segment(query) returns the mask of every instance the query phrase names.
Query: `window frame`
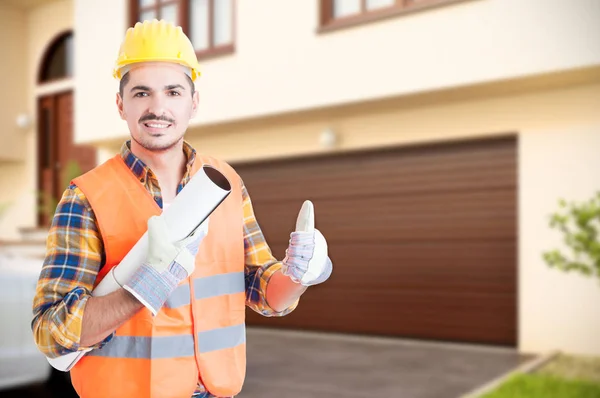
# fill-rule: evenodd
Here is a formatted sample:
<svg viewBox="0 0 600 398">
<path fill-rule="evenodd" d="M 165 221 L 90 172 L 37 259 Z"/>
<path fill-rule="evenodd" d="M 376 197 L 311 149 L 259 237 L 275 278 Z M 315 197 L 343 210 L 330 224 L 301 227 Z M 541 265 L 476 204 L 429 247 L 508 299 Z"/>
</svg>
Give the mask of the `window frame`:
<svg viewBox="0 0 600 398">
<path fill-rule="evenodd" d="M 215 0 L 208 0 L 208 13 L 209 19 L 208 30 L 209 48 L 202 50 L 195 49 L 196 55 L 199 60 L 230 54 L 235 51 L 236 25 L 237 0 L 232 0 L 231 25 L 231 43 L 217 46 L 213 46 L 214 36 L 214 31 L 213 27 L 214 21 L 214 16 L 213 9 Z M 178 21 L 184 32 L 191 40 L 190 31 L 190 0 L 155 0 L 155 4 L 151 6 L 139 8 L 139 0 L 129 0 L 129 28 L 139 22 L 138 18 L 140 13 L 145 10 L 155 9 L 157 16 L 159 15 L 159 8 L 173 4 L 178 4 Z"/>
<path fill-rule="evenodd" d="M 464 1 L 472 1 L 470 0 L 424 0 L 422 3 L 417 0 L 396 0 L 393 5 L 370 11 L 366 9 L 366 4 L 367 0 L 361 0 L 361 9 L 360 13 L 337 18 L 333 16 L 334 0 L 318 0 L 319 21 L 318 33 L 323 33 L 360 25 L 389 18 L 408 14 Z"/>
</svg>

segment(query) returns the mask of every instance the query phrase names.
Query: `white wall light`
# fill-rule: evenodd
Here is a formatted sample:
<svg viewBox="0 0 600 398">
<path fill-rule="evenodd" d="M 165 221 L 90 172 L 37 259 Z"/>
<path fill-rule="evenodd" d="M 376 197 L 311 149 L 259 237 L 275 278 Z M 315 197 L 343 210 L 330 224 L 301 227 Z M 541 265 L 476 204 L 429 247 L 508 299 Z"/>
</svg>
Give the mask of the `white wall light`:
<svg viewBox="0 0 600 398">
<path fill-rule="evenodd" d="M 20 129 L 25 130 L 31 127 L 32 121 L 30 116 L 26 113 L 22 113 L 17 116 L 16 120 L 16 124 Z"/>
<path fill-rule="evenodd" d="M 337 134 L 330 128 L 326 128 L 328 129 L 323 130 L 320 135 L 319 138 L 319 142 L 322 148 L 332 148 L 338 145 L 339 142 L 339 138 Z"/>
</svg>

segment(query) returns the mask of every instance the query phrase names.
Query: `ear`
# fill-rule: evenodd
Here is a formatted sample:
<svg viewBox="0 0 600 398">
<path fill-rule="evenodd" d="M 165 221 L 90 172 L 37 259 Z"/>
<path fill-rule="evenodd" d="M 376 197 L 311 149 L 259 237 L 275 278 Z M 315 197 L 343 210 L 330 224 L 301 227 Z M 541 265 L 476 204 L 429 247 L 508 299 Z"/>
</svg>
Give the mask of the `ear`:
<svg viewBox="0 0 600 398">
<path fill-rule="evenodd" d="M 120 116 L 122 120 L 126 120 L 126 115 L 123 109 L 123 101 L 121 96 L 120 93 L 117 93 L 116 96 L 116 103 Z"/>
<path fill-rule="evenodd" d="M 193 118 L 196 116 L 198 108 L 199 102 L 199 94 L 198 90 L 196 90 L 193 95 L 193 99 L 192 108 L 191 118 Z"/>
</svg>

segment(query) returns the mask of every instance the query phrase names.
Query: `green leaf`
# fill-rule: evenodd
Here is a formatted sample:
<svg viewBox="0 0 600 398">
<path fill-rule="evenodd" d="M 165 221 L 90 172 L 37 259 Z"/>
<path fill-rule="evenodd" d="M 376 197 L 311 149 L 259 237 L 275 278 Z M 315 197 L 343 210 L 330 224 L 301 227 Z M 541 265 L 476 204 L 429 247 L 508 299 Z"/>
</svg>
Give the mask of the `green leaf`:
<svg viewBox="0 0 600 398">
<path fill-rule="evenodd" d="M 600 281 L 600 191 L 597 191 L 590 200 L 579 202 L 568 202 L 564 198 L 559 199 L 559 212 L 550 214 L 549 221 L 550 228 L 557 230 L 561 236 L 564 244 L 564 248 L 545 252 L 541 255 L 548 266 L 566 273 L 575 272 L 587 277 L 596 276 Z"/>
</svg>

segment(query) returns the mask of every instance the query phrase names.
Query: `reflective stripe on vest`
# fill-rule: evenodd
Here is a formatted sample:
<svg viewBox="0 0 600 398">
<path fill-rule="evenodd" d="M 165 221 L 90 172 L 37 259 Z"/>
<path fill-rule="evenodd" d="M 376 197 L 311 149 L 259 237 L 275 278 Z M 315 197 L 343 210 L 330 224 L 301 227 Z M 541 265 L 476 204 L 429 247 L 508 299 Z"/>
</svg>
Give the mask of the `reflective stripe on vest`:
<svg viewBox="0 0 600 398">
<path fill-rule="evenodd" d="M 238 273 L 231 273 L 215 275 L 199 278 L 193 280 L 194 285 L 195 299 L 203 299 L 218 296 L 245 292 L 245 281 L 243 272 Z M 174 309 L 186 305 L 190 305 L 190 290 L 189 285 L 183 284 L 174 291 L 165 303 L 165 307 Z"/>
<path fill-rule="evenodd" d="M 87 355 L 91 356 L 138 359 L 156 359 L 190 357 L 194 355 L 194 343 L 191 335 L 181 335 L 154 337 L 132 336 L 116 336 L 101 349 L 92 351 Z M 232 326 L 198 333 L 198 343 L 200 352 L 205 353 L 235 347 L 245 342 L 245 324 Z"/>
</svg>

